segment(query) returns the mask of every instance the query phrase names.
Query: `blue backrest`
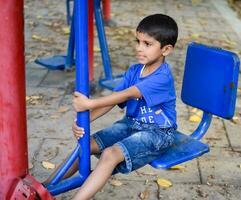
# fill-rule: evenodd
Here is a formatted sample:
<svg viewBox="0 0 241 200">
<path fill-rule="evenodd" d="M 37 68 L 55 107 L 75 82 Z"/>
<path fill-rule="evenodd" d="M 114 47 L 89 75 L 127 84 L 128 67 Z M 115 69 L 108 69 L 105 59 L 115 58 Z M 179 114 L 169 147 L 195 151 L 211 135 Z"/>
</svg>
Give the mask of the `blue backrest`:
<svg viewBox="0 0 241 200">
<path fill-rule="evenodd" d="M 234 114 L 237 90 L 239 70 L 240 61 L 237 55 L 231 52 L 221 49 L 213 47 L 206 46 L 201 44 L 194 43 L 190 43 L 187 50 L 183 81 L 181 97 L 183 102 L 189 105 L 200 109 L 204 111 L 218 116 L 227 119 L 232 118 Z"/>
</svg>

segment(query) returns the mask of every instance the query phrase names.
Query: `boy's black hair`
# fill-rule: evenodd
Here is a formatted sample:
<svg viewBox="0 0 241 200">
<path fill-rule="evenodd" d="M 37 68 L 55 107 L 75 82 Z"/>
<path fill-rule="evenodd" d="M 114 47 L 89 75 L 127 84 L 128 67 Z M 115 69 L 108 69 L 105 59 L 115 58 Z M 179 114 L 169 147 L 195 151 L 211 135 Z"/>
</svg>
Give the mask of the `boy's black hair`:
<svg viewBox="0 0 241 200">
<path fill-rule="evenodd" d="M 145 33 L 152 37 L 153 37 L 158 41 L 160 42 L 162 48 L 163 47 L 169 44 L 173 46 L 174 47 L 177 40 L 178 34 L 178 27 L 176 22 L 175 21 L 175 20 L 168 16 L 163 14 L 153 14 L 155 15 L 150 15 L 141 20 L 139 24 L 136 29 L 137 32 Z"/>
</svg>

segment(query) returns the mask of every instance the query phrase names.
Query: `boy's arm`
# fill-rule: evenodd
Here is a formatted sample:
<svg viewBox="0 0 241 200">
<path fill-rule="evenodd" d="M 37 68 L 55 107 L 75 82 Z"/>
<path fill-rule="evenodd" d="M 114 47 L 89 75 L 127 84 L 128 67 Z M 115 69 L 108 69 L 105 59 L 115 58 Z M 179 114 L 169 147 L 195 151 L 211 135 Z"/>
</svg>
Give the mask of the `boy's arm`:
<svg viewBox="0 0 241 200">
<path fill-rule="evenodd" d="M 91 122 L 102 116 L 111 110 L 114 106 L 108 106 L 104 107 L 98 108 L 91 110 L 90 115 L 90 122 Z"/>
<path fill-rule="evenodd" d="M 109 106 L 113 106 L 123 102 L 127 101 L 128 99 L 139 98 L 142 96 L 140 92 L 136 86 L 133 86 L 119 92 L 115 92 L 107 96 L 98 98 L 96 99 L 89 99 L 85 96 L 82 94 L 78 92 L 75 92 L 73 102 L 74 109 L 78 112 L 84 111 L 87 110 L 92 110 L 98 108 Z"/>
</svg>

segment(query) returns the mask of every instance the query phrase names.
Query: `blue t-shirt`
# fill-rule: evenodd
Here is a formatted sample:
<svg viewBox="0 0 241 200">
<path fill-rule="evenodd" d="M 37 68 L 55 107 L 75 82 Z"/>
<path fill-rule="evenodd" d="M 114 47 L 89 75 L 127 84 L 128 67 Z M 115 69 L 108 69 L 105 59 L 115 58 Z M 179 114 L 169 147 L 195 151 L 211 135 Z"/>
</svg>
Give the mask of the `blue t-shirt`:
<svg viewBox="0 0 241 200">
<path fill-rule="evenodd" d="M 175 111 L 176 103 L 176 97 L 175 93 L 174 80 L 170 69 L 168 64 L 165 62 L 152 73 L 147 76 L 143 77 L 141 75 L 143 64 L 134 64 L 125 72 L 123 80 L 113 91 L 119 91 L 124 90 L 132 86 L 136 86 L 142 94 L 142 97 L 138 99 L 131 99 L 127 101 L 118 105 L 122 108 L 127 107 L 126 112 L 126 116 L 131 117 L 143 122 L 148 123 L 155 123 L 159 125 L 159 127 L 164 128 L 172 127 L 176 128 L 176 109 Z"/>
</svg>

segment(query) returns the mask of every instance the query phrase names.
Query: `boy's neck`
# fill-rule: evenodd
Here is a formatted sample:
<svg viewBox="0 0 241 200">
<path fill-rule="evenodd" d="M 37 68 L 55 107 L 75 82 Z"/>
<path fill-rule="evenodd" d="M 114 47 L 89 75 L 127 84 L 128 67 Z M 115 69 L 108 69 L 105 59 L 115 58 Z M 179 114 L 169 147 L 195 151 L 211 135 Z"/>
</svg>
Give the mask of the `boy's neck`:
<svg viewBox="0 0 241 200">
<path fill-rule="evenodd" d="M 152 63 L 148 64 L 145 65 L 142 73 L 142 76 L 146 76 L 152 73 L 164 63 L 165 59 L 165 57 L 163 57 L 163 59 L 159 62 Z"/>
</svg>

